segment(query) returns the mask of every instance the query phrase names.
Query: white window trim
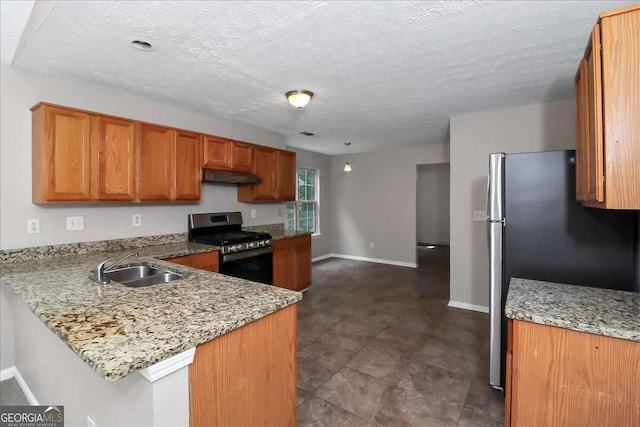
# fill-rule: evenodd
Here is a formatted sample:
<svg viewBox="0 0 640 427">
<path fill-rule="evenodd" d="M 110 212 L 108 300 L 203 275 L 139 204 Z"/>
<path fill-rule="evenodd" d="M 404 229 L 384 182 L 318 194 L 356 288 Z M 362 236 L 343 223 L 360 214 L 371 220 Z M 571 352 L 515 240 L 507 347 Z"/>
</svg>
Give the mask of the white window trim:
<svg viewBox="0 0 640 427">
<path fill-rule="evenodd" d="M 316 168 L 300 166 L 296 168 L 296 200 L 292 203 L 294 203 L 294 225 L 297 230 L 298 222 L 297 214 L 298 210 L 298 202 L 308 203 L 311 201 L 298 201 L 299 196 L 298 191 L 299 187 L 297 183 L 298 170 L 301 169 L 313 170 L 315 177 L 315 196 L 313 202 L 315 205 L 315 223 L 314 232 L 310 235 L 313 237 L 322 236 L 320 228 L 320 170 Z"/>
</svg>

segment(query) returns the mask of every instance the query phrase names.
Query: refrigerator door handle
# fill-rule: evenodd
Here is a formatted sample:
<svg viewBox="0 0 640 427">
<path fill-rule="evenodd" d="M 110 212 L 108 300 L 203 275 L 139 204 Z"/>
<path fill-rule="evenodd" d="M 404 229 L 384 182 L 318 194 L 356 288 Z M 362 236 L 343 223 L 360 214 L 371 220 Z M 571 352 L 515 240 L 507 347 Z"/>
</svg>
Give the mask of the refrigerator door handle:
<svg viewBox="0 0 640 427">
<path fill-rule="evenodd" d="M 489 157 L 489 182 L 487 187 L 488 191 L 488 202 L 487 213 L 490 221 L 498 221 L 504 219 L 504 207 L 503 203 L 504 185 L 504 173 L 505 153 L 492 153 Z"/>
<path fill-rule="evenodd" d="M 490 379 L 490 385 L 501 390 L 501 369 L 502 365 L 501 344 L 502 306 L 502 261 L 503 221 L 497 221 L 489 223 L 490 269 Z"/>
</svg>

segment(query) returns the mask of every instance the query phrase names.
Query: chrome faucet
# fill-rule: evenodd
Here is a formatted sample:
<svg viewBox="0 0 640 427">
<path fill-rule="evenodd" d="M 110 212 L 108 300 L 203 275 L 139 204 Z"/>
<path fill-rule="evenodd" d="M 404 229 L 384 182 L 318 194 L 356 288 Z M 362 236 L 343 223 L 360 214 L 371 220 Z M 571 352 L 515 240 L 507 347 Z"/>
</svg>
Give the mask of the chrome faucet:
<svg viewBox="0 0 640 427">
<path fill-rule="evenodd" d="M 138 256 L 138 252 L 133 252 L 126 255 L 118 260 L 114 262 L 109 266 L 105 267 L 107 263 L 114 258 L 109 258 L 99 263 L 95 271 L 94 280 L 101 284 L 106 284 L 110 283 L 110 279 L 104 276 L 105 273 L 122 262 L 126 259 L 132 256 Z"/>
</svg>

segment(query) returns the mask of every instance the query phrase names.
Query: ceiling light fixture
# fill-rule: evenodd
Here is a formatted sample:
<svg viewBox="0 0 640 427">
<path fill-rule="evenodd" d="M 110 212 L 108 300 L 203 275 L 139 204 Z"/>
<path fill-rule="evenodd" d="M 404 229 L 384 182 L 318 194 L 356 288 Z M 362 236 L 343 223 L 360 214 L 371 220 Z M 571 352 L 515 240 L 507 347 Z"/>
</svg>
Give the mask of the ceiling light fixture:
<svg viewBox="0 0 640 427">
<path fill-rule="evenodd" d="M 352 170 L 352 166 L 351 168 L 350 162 L 346 162 L 344 168 L 344 172 L 351 172 Z M 352 143 L 349 142 L 345 143 L 345 146 L 348 148 L 351 144 Z"/>
<path fill-rule="evenodd" d="M 138 50 L 149 52 L 151 52 L 157 50 L 157 47 L 155 47 L 150 43 L 146 41 L 137 39 L 130 41 L 132 47 Z"/>
<path fill-rule="evenodd" d="M 313 96 L 313 92 L 306 90 L 291 90 L 293 91 L 288 91 L 285 95 L 291 105 L 300 109 L 308 104 Z"/>
</svg>

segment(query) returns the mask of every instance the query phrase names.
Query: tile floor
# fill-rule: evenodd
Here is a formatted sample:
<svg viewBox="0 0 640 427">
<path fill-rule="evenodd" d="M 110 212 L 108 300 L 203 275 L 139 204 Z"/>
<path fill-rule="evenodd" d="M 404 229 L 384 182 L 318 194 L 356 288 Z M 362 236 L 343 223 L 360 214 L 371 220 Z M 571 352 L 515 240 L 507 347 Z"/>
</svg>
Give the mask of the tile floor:
<svg viewBox="0 0 640 427">
<path fill-rule="evenodd" d="M 313 284 L 298 307 L 298 424 L 303 426 L 503 426 L 504 402 L 502 394 L 491 389 L 488 384 L 488 315 L 469 311 L 449 308 L 449 247 L 439 246 L 432 250 L 419 250 L 419 268 L 415 269 L 339 259 L 331 259 L 313 264 Z"/>
</svg>

